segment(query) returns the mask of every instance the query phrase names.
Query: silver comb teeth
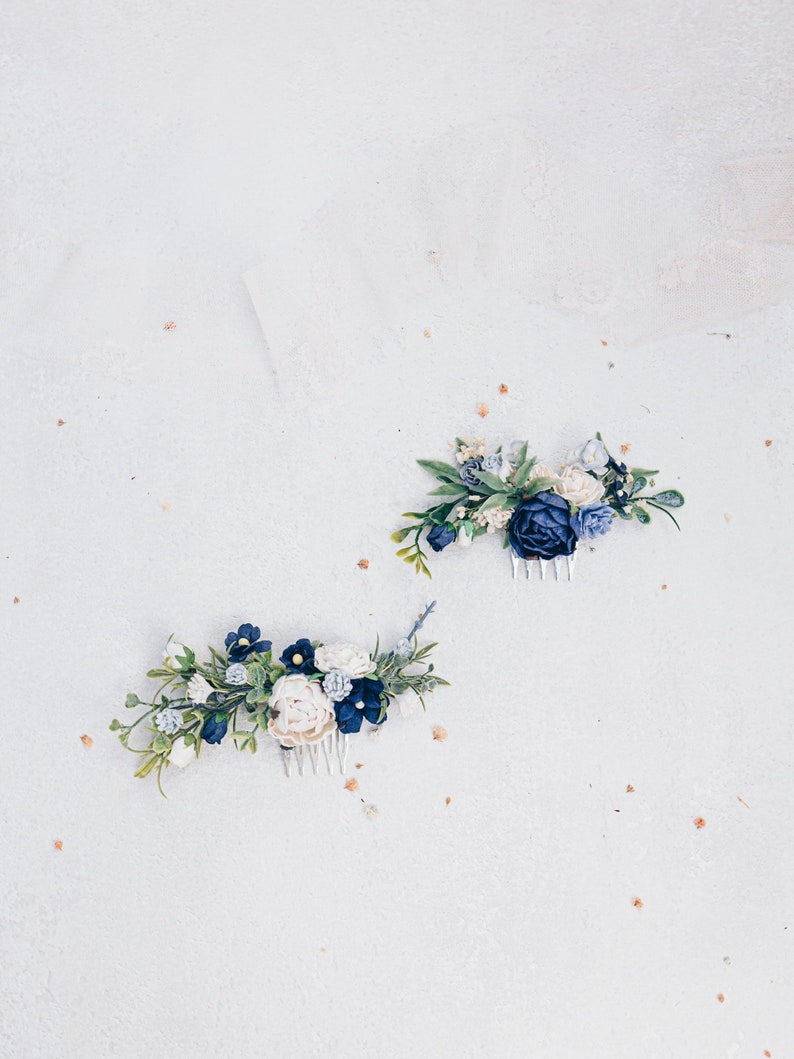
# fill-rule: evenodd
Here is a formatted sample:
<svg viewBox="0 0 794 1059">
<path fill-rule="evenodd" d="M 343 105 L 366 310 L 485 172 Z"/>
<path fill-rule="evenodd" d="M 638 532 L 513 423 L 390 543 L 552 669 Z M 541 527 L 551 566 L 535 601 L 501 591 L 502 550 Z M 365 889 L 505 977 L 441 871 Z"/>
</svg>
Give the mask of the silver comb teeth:
<svg viewBox="0 0 794 1059">
<path fill-rule="evenodd" d="M 576 555 L 576 551 L 565 557 L 556 557 L 552 560 L 548 560 L 537 557 L 532 557 L 528 559 L 523 559 L 510 547 L 513 579 L 519 579 L 519 571 L 523 562 L 525 569 L 525 576 L 528 581 L 531 577 L 532 571 L 532 565 L 535 561 L 538 566 L 541 580 L 545 580 L 547 568 L 551 562 L 553 564 L 556 582 L 562 580 L 563 562 L 565 561 L 567 569 L 567 580 L 572 582 Z"/>
<path fill-rule="evenodd" d="M 310 763 L 314 776 L 319 774 L 322 760 L 328 775 L 334 776 L 335 761 L 338 762 L 340 774 L 345 776 L 350 736 L 336 730 L 319 742 L 291 748 L 281 747 L 287 777 L 291 777 L 294 766 L 300 776 L 306 775 L 306 765 Z"/>
</svg>

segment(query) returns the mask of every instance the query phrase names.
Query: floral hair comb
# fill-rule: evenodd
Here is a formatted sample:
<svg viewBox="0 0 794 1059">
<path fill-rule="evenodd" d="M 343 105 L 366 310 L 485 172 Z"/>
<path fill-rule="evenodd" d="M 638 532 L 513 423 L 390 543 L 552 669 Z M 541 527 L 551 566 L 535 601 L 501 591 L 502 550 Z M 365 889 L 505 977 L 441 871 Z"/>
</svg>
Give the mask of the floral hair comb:
<svg viewBox="0 0 794 1059">
<path fill-rule="evenodd" d="M 630 468 L 609 453 L 599 433 L 572 451 L 560 473 L 528 456 L 528 442 L 513 442 L 507 451 L 501 447 L 487 456 L 484 439 L 455 439 L 455 464 L 429 460 L 416 461 L 442 484 L 429 493 L 442 501 L 424 512 L 405 512 L 404 517 L 415 522 L 392 533 L 392 541 L 400 544 L 412 535 L 413 542 L 396 553 L 419 572 L 431 576 L 426 561 L 428 556 L 422 549 L 422 534 L 433 551 L 440 552 L 453 542 L 464 548 L 484 534 L 504 531 L 504 548 L 510 548 L 514 580 L 523 562 L 527 579 L 531 578 L 531 561 L 536 560 L 543 580 L 549 562 L 553 562 L 556 580 L 560 580 L 564 558 L 568 580 L 572 580 L 578 542 L 605 536 L 618 518 L 650 524 L 653 511 L 663 512 L 680 528 L 671 509 L 683 507 L 684 497 L 676 488 L 654 492 L 656 470 Z"/>
<path fill-rule="evenodd" d="M 260 639 L 260 628 L 247 623 L 226 635 L 224 652 L 209 647 L 209 661 L 199 661 L 194 651 L 171 638 L 166 645 L 163 666 L 146 674 L 161 684 L 149 702 L 130 692 L 125 706 L 146 710 L 129 726 L 114 718 L 110 726 L 125 747 L 143 758 L 134 775 L 155 774 L 161 792 L 162 768 L 172 765 L 182 768 L 198 758 L 205 744 L 219 744 L 228 734 L 238 750 L 257 751 L 258 737 L 266 733 L 281 746 L 287 776 L 291 775 L 294 762 L 301 776 L 309 759 L 315 775 L 319 773 L 321 750 L 328 774 L 333 775 L 335 757 L 344 775 L 351 734 L 360 732 L 364 720 L 376 727 L 384 723 L 395 703 L 407 714 L 438 686 L 449 683 L 435 674 L 430 658 L 435 642 L 420 647 L 416 636 L 436 604 L 435 600 L 425 609 L 406 636 L 398 640 L 389 652 L 379 652 L 379 639 L 372 654 L 349 642 L 325 643 L 300 637 L 273 660 L 271 641 Z M 149 740 L 141 749 L 130 746 L 130 735 L 145 720 Z"/>
</svg>

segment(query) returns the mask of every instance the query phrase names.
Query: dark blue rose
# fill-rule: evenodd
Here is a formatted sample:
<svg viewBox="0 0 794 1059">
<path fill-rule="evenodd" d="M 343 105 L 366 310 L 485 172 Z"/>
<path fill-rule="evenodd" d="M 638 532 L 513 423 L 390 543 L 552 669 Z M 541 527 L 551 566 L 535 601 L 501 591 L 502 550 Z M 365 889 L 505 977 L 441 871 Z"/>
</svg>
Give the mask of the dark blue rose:
<svg viewBox="0 0 794 1059">
<path fill-rule="evenodd" d="M 570 510 L 568 502 L 554 492 L 542 492 L 521 502 L 512 515 L 508 528 L 508 535 L 511 546 L 518 556 L 525 559 L 536 557 L 549 560 L 558 556 L 571 555 L 575 548 L 577 537 L 571 523 Z"/>
<path fill-rule="evenodd" d="M 464 484 L 471 488 L 479 487 L 481 484 L 478 474 L 483 469 L 483 457 L 475 457 L 464 462 L 459 471 L 460 477 Z"/>
<path fill-rule="evenodd" d="M 245 661 L 251 653 L 262 653 L 271 649 L 272 642 L 264 640 L 259 640 L 260 632 L 259 628 L 248 623 L 243 623 L 236 632 L 228 632 L 224 643 L 228 650 L 229 661 L 233 663 Z"/>
<path fill-rule="evenodd" d="M 571 518 L 571 524 L 575 534 L 580 539 L 593 539 L 604 535 L 611 530 L 614 520 L 613 509 L 609 504 L 601 502 L 580 508 Z"/>
<path fill-rule="evenodd" d="M 427 536 L 427 541 L 431 547 L 435 552 L 439 552 L 455 540 L 456 535 L 456 531 L 450 524 L 446 522 L 440 525 L 435 525 L 429 532 Z"/>
<path fill-rule="evenodd" d="M 212 744 L 219 744 L 227 733 L 228 721 L 228 717 L 224 714 L 207 714 L 202 730 L 201 737 L 205 742 Z"/>
<path fill-rule="evenodd" d="M 383 683 L 376 679 L 363 678 L 353 680 L 353 687 L 349 695 L 342 701 L 335 704 L 335 709 L 338 727 L 342 733 L 358 733 L 364 719 L 375 725 L 385 722 L 387 718 L 386 714 L 379 720 L 382 706 L 380 696 L 384 689 Z"/>
<path fill-rule="evenodd" d="M 301 672 L 310 676 L 315 670 L 314 662 L 315 652 L 310 640 L 306 638 L 300 638 L 284 650 L 279 660 L 286 668 L 288 672 Z"/>
</svg>

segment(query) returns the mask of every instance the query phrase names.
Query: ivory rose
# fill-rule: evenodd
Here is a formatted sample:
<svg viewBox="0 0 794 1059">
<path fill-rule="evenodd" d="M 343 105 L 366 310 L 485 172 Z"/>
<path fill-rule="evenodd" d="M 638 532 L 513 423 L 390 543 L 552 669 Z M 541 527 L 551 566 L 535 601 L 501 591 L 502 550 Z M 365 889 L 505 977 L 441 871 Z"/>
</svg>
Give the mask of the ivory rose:
<svg viewBox="0 0 794 1059">
<path fill-rule="evenodd" d="M 332 732 L 337 726 L 333 703 L 318 681 L 310 681 L 303 673 L 290 673 L 279 678 L 274 685 L 270 701 L 272 714 L 268 724 L 268 731 L 282 746 L 292 747 L 319 742 Z"/>
<path fill-rule="evenodd" d="M 603 497 L 605 490 L 603 484 L 589 474 L 568 465 L 563 471 L 553 489 L 570 504 L 577 507 L 595 504 Z"/>
<path fill-rule="evenodd" d="M 314 663 L 317 669 L 325 673 L 335 670 L 342 670 L 348 673 L 352 679 L 362 678 L 375 670 L 375 664 L 368 653 L 354 644 L 341 642 L 318 647 L 315 652 Z"/>
</svg>

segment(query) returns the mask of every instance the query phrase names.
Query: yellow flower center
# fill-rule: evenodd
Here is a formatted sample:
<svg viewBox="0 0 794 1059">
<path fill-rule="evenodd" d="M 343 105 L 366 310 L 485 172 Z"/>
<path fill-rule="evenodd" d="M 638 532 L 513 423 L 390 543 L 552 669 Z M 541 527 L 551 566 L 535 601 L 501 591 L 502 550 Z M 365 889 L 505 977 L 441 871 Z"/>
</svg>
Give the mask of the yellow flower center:
<svg viewBox="0 0 794 1059">
<path fill-rule="evenodd" d="M 250 645 L 250 641 L 245 638 L 241 638 L 237 641 L 239 646 L 248 646 Z"/>
<path fill-rule="evenodd" d="M 292 663 L 297 666 L 303 664 L 304 660 L 303 656 L 297 653 L 292 656 Z"/>
</svg>

